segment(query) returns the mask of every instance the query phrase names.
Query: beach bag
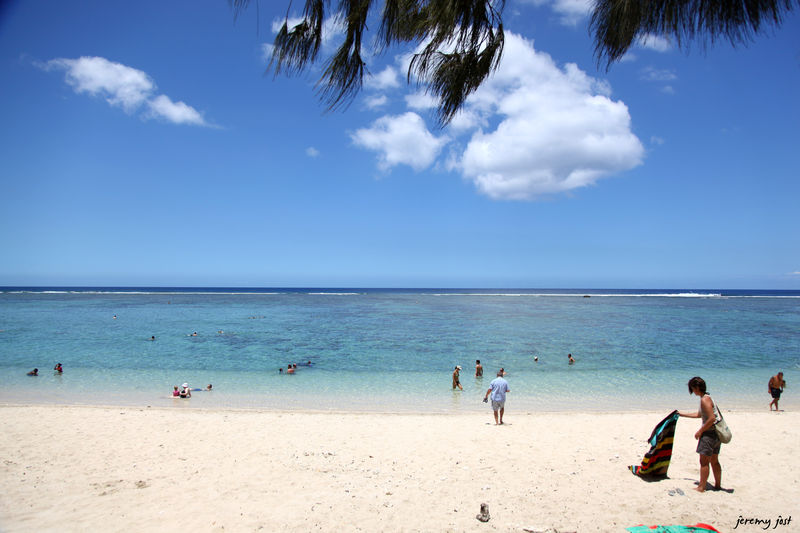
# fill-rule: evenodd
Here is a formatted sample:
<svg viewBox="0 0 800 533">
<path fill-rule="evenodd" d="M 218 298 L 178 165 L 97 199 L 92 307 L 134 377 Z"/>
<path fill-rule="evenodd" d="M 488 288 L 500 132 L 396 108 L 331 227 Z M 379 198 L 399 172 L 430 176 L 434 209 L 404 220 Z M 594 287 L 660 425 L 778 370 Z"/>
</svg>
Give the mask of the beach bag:
<svg viewBox="0 0 800 533">
<path fill-rule="evenodd" d="M 721 443 L 729 443 L 732 438 L 732 434 L 730 429 L 724 419 L 715 401 L 714 403 L 714 407 L 717 416 L 717 420 L 714 425 L 714 428 Z"/>
</svg>

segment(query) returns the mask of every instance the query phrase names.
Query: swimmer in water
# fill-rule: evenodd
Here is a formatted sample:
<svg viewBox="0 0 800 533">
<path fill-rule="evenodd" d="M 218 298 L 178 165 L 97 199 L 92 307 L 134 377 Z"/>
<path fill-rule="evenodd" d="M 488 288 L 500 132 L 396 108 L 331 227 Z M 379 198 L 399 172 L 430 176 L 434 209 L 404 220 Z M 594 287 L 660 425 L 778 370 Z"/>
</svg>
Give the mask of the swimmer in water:
<svg viewBox="0 0 800 533">
<path fill-rule="evenodd" d="M 38 376 L 38 368 L 34 368 L 34 369 L 26 374 L 29 376 Z"/>
<path fill-rule="evenodd" d="M 54 371 L 59 374 L 63 373 L 63 368 L 61 363 L 57 363 L 55 367 L 54 366 Z"/>
<path fill-rule="evenodd" d="M 571 354 L 572 353 L 568 354 L 568 364 L 571 365 L 575 363 L 575 359 L 574 359 Z"/>
</svg>

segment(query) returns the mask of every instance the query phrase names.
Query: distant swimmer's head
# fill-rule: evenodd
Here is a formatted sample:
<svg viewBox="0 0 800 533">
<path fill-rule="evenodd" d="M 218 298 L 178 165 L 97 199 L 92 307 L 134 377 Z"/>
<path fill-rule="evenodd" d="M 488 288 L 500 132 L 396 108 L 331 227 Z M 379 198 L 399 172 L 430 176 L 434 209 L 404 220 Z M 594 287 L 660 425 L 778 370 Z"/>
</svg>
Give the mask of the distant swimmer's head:
<svg viewBox="0 0 800 533">
<path fill-rule="evenodd" d="M 535 356 L 534 359 L 535 362 L 538 362 L 539 359 L 538 356 Z"/>
<path fill-rule="evenodd" d="M 206 388 L 208 389 L 206 390 L 211 390 L 212 388 L 212 384 L 208 384 Z"/>
<path fill-rule="evenodd" d="M 503 370 L 499 370 L 496 375 L 498 376 L 496 377 L 503 377 L 504 373 L 504 371 Z"/>
<path fill-rule="evenodd" d="M 480 360 L 476 360 L 476 364 L 480 364 Z"/>
</svg>

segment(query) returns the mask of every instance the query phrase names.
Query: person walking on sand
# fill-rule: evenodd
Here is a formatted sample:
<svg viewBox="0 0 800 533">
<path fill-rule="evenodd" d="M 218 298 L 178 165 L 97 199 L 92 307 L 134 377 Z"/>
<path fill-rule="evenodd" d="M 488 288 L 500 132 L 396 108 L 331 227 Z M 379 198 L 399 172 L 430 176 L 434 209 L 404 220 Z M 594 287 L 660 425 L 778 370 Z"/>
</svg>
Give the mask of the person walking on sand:
<svg viewBox="0 0 800 533">
<path fill-rule="evenodd" d="M 487 391 L 483 400 L 485 404 L 491 393 L 491 404 L 496 425 L 503 425 L 504 406 L 506 398 L 506 393 L 511 392 L 507 382 L 503 376 L 504 372 L 501 370 L 497 372 L 497 377 L 490 383 L 490 387 Z"/>
<path fill-rule="evenodd" d="M 453 372 L 452 379 L 452 388 L 454 391 L 457 387 L 460 390 L 464 390 L 460 383 L 460 375 L 461 367 L 457 365 L 455 368 Z"/>
<path fill-rule="evenodd" d="M 700 397 L 700 409 L 696 412 L 678 412 L 679 416 L 702 419 L 702 424 L 699 430 L 694 434 L 698 442 L 696 450 L 699 455 L 700 469 L 700 479 L 696 491 L 705 492 L 709 474 L 709 468 L 713 473 L 715 481 L 714 490 L 721 490 L 721 484 L 722 470 L 718 458 L 721 447 L 721 443 L 713 425 L 718 421 L 717 410 L 711 397 L 707 394 L 705 381 L 699 377 L 692 377 L 688 383 L 689 393 Z"/>
<path fill-rule="evenodd" d="M 475 373 L 475 377 L 482 377 L 483 375 L 483 368 L 481 364 L 480 360 L 476 360 Z"/>
<path fill-rule="evenodd" d="M 773 404 L 775 407 L 775 411 L 778 411 L 778 403 L 782 392 L 786 385 L 786 383 L 783 377 L 783 372 L 778 372 L 776 375 L 771 377 L 768 383 L 768 389 L 773 399 L 769 405 L 771 412 Z"/>
</svg>

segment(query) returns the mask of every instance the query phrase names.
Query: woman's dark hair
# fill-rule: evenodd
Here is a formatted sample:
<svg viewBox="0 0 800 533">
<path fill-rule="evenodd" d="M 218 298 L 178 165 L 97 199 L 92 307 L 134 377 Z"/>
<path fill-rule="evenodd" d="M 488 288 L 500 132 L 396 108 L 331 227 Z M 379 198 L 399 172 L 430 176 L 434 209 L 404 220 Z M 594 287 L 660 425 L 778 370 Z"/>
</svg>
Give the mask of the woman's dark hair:
<svg viewBox="0 0 800 533">
<path fill-rule="evenodd" d="M 706 385 L 705 381 L 701 378 L 696 376 L 689 380 L 688 385 L 688 389 L 690 394 L 692 394 L 694 388 L 698 388 L 702 394 L 706 394 Z"/>
</svg>

